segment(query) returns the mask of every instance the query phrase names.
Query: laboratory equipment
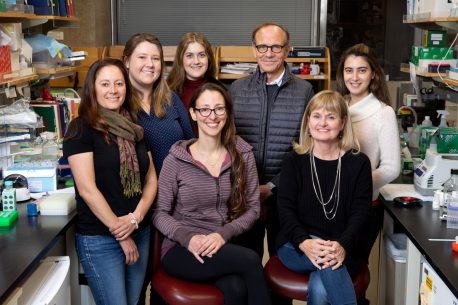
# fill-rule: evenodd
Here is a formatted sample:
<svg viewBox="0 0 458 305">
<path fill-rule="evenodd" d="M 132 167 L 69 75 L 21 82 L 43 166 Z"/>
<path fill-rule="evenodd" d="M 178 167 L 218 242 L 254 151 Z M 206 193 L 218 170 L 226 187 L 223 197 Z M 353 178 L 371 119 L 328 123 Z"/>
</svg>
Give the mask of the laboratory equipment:
<svg viewBox="0 0 458 305">
<path fill-rule="evenodd" d="M 416 207 L 421 206 L 422 200 L 418 198 L 410 196 L 401 196 L 399 197 L 395 197 L 393 200 L 394 204 L 398 206 L 407 207 Z"/>
<path fill-rule="evenodd" d="M 40 207 L 40 211 L 41 215 L 67 215 L 71 213 L 76 208 L 75 193 L 55 193 L 42 198 L 39 203 Z"/>
<path fill-rule="evenodd" d="M 4 178 L 4 181 L 12 181 L 13 185 L 13 187 L 16 191 L 16 198 L 17 202 L 25 201 L 30 199 L 30 192 L 28 186 L 27 178 L 25 176 L 18 174 L 11 174 Z"/>
<path fill-rule="evenodd" d="M 450 176 L 451 169 L 458 168 L 458 154 L 439 154 L 434 147 L 427 149 L 425 158 L 414 171 L 414 185 L 416 190 L 422 195 L 433 196 L 435 190 L 439 189 L 442 185 Z"/>
<path fill-rule="evenodd" d="M 14 211 L 1 211 L 0 214 L 0 226 L 9 226 L 18 218 L 18 214 L 17 210 L 12 210 Z"/>
<path fill-rule="evenodd" d="M 458 169 L 451 169 L 450 174 L 451 175 L 449 179 L 444 183 L 443 191 L 444 197 L 444 199 L 442 203 L 439 207 L 439 211 L 440 211 L 439 215 L 440 219 L 444 220 L 448 218 L 447 217 L 448 204 L 452 197 L 452 193 L 457 190 L 458 184 Z"/>
<path fill-rule="evenodd" d="M 449 229 L 458 229 L 458 192 L 453 190 L 452 194 L 447 201 L 447 215 L 446 213 L 447 227 Z"/>
<path fill-rule="evenodd" d="M 11 181 L 4 181 L 4 188 L 2 192 L 2 203 L 3 211 L 13 211 L 17 210 L 16 203 L 16 193 L 14 188 L 13 187 L 13 182 Z"/>
</svg>

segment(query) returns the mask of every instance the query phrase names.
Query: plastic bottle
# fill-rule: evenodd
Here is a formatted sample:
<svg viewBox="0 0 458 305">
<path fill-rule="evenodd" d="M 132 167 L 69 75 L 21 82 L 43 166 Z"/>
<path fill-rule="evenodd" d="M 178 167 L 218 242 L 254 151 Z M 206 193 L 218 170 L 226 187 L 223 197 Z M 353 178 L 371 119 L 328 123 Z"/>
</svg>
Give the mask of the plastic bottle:
<svg viewBox="0 0 458 305">
<path fill-rule="evenodd" d="M 449 113 L 447 112 L 449 111 L 443 110 L 436 110 L 438 114 L 438 117 L 441 116 L 440 121 L 439 127 L 447 127 L 447 123 L 446 118 Z"/>
<path fill-rule="evenodd" d="M 419 146 L 419 140 L 421 127 L 419 126 L 415 126 L 415 127 L 410 135 L 409 142 L 409 147 L 414 148 L 418 148 Z"/>
<path fill-rule="evenodd" d="M 54 161 L 58 159 L 59 148 L 57 143 L 55 142 L 54 137 L 54 133 L 50 132 L 44 132 L 39 135 L 43 138 L 44 142 L 42 146 L 42 159 L 47 160 L 52 160 Z"/>
<path fill-rule="evenodd" d="M 425 116 L 425 118 L 422 123 L 421 126 L 433 126 L 431 119 L 430 121 L 430 116 Z"/>
<path fill-rule="evenodd" d="M 444 184 L 443 190 L 444 196 L 444 204 L 442 204 L 439 208 L 439 216 L 441 220 L 446 220 L 447 218 L 447 212 L 449 203 L 452 199 L 453 193 L 454 191 L 456 196 L 458 193 L 458 169 L 451 169 L 451 176 Z"/>
<path fill-rule="evenodd" d="M 458 227 L 458 191 L 456 190 L 451 192 L 451 195 L 447 203 L 447 228 L 452 229 L 457 229 Z"/>
<path fill-rule="evenodd" d="M 16 210 L 16 191 L 13 187 L 13 182 L 11 181 L 5 181 L 4 184 L 4 188 L 2 192 L 2 203 L 3 211 L 12 211 Z"/>
</svg>

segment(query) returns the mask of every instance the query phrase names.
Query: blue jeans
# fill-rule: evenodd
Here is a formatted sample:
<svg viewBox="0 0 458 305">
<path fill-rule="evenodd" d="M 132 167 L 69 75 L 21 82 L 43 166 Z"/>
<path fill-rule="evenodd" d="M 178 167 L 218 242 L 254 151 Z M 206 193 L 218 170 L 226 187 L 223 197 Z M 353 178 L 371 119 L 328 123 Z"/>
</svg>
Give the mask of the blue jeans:
<svg viewBox="0 0 458 305">
<path fill-rule="evenodd" d="M 139 299 L 149 257 L 150 231 L 149 226 L 139 231 L 135 231 L 131 236 L 136 244 L 139 254 L 139 259 L 134 265 L 126 265 L 124 253 L 119 243 L 113 236 L 103 235 L 94 235 L 96 236 L 76 234 L 76 248 L 79 259 L 83 267 L 87 280 L 95 301 L 97 305 L 136 305 Z"/>
<path fill-rule="evenodd" d="M 277 252 L 280 260 L 288 269 L 298 273 L 310 273 L 308 289 L 308 305 L 345 305 L 357 305 L 356 297 L 352 281 L 345 265 L 350 262 L 347 258 L 343 265 L 335 270 L 330 267 L 320 270 L 316 268 L 305 254 L 297 251 L 292 244 L 288 242 L 279 248 Z"/>
</svg>

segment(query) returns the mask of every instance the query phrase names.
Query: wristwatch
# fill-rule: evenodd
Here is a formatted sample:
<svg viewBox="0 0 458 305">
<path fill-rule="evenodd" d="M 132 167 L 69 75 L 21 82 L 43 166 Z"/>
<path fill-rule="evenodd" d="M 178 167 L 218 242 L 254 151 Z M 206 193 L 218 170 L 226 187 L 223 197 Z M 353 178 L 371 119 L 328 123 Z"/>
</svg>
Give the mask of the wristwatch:
<svg viewBox="0 0 458 305">
<path fill-rule="evenodd" d="M 267 181 L 267 185 L 272 193 L 276 190 L 276 185 L 273 183 L 269 181 L 268 183 Z"/>
</svg>

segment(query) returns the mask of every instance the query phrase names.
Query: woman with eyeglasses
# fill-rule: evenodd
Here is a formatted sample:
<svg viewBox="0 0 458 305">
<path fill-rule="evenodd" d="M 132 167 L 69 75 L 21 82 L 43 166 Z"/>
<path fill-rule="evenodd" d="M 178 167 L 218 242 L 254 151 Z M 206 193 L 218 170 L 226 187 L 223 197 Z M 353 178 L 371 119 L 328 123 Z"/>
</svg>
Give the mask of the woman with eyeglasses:
<svg viewBox="0 0 458 305">
<path fill-rule="evenodd" d="M 189 102 L 195 90 L 202 85 L 206 83 L 214 83 L 223 86 L 216 78 L 217 72 L 217 67 L 212 47 L 208 40 L 202 33 L 194 32 L 184 34 L 177 48 L 174 61 L 170 73 L 167 78 L 170 89 L 178 95 L 187 109 L 189 108 Z"/>
<path fill-rule="evenodd" d="M 349 106 L 350 118 L 357 138 L 361 146 L 361 151 L 367 155 L 371 162 L 373 186 L 371 217 L 370 225 L 362 251 L 368 261 L 371 250 L 382 226 L 384 209 L 378 200 L 379 189 L 399 176 L 400 168 L 400 153 L 399 134 L 395 112 L 390 105 L 390 100 L 384 73 L 382 68 L 373 49 L 364 44 L 356 44 L 345 51 L 341 58 L 337 69 L 336 78 L 337 89 L 346 99 Z"/>
<path fill-rule="evenodd" d="M 163 168 L 160 174 L 157 206 L 152 222 L 165 236 L 162 248 L 162 263 L 166 272 L 175 277 L 190 281 L 213 283 L 223 292 L 226 305 L 255 304 L 271 304 L 260 258 L 253 250 L 230 243 L 232 238 L 248 230 L 258 218 L 260 213 L 258 178 L 252 147 L 235 134 L 232 103 L 224 88 L 207 82 L 195 91 L 190 101 L 190 116 L 197 123 L 199 138 L 176 143 L 164 161 Z"/>
</svg>

